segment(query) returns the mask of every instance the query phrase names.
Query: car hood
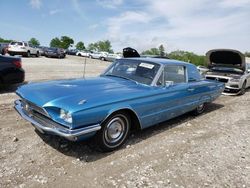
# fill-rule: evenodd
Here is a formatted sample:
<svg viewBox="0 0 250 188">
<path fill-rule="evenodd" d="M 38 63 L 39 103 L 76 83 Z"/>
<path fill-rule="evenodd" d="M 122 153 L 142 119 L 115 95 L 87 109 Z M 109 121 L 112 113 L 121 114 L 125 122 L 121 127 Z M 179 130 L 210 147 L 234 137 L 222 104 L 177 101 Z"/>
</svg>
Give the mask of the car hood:
<svg viewBox="0 0 250 188">
<path fill-rule="evenodd" d="M 39 106 L 44 108 L 53 107 L 63 108 L 71 112 L 81 110 L 115 102 L 128 99 L 142 94 L 151 87 L 127 80 L 121 78 L 109 77 L 104 76 L 100 77 L 85 79 L 78 79 L 55 81 L 51 81 L 39 83 L 33 83 L 25 85 L 20 87 L 16 92 L 20 97 L 25 99 Z"/>
<path fill-rule="evenodd" d="M 210 68 L 214 66 L 226 66 L 235 67 L 245 71 L 246 65 L 245 60 L 245 56 L 240 52 L 236 50 L 226 49 L 215 49 L 208 51 L 206 54 L 208 65 Z"/>
</svg>

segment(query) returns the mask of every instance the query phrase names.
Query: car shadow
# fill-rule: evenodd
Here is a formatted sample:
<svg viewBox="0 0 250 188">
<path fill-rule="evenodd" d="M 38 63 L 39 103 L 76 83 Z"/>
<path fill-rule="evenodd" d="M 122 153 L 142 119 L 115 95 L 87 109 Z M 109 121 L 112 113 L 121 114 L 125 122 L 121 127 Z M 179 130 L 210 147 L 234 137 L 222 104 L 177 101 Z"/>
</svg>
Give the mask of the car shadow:
<svg viewBox="0 0 250 188">
<path fill-rule="evenodd" d="M 100 159 L 110 155 L 116 151 L 105 153 L 103 153 L 97 150 L 97 148 L 93 146 L 91 141 L 77 142 L 72 142 L 59 137 L 50 135 L 42 134 L 38 131 L 36 131 L 37 133 L 45 143 L 57 150 L 65 155 L 70 156 L 76 158 L 81 161 L 86 162 L 93 162 Z M 197 117 L 190 114 L 189 112 L 185 114 L 178 117 L 156 125 L 146 129 L 139 131 L 134 131 L 128 139 L 125 145 L 119 149 L 124 149 L 129 146 L 134 145 L 146 139 L 161 133 L 193 119 Z M 205 112 L 201 116 L 224 107 L 225 106 L 220 104 L 212 103 L 207 105 Z"/>
<path fill-rule="evenodd" d="M 27 82 L 24 82 L 22 83 L 10 85 L 7 85 L 3 86 L 0 90 L 0 94 L 11 93 L 15 92 L 19 86 L 21 86 L 27 84 Z"/>
</svg>

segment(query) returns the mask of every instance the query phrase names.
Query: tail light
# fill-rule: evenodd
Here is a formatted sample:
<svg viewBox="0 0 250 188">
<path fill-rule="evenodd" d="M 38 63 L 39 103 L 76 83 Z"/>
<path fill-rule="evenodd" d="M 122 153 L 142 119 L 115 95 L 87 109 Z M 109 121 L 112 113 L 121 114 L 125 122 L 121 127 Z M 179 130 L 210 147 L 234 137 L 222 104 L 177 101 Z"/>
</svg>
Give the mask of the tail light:
<svg viewBox="0 0 250 188">
<path fill-rule="evenodd" d="M 22 64 L 21 60 L 17 60 L 19 61 L 14 61 L 13 63 L 16 67 L 17 68 L 22 68 Z"/>
</svg>

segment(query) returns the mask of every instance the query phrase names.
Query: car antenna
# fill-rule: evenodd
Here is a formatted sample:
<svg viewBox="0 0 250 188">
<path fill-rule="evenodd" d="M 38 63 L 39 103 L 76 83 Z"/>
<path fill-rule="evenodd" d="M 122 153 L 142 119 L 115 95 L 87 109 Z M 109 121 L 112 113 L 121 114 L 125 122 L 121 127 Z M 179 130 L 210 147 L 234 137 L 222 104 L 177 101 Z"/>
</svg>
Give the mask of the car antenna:
<svg viewBox="0 0 250 188">
<path fill-rule="evenodd" d="M 85 80 L 85 76 L 86 66 L 86 57 L 84 57 L 84 64 L 83 77 Z"/>
</svg>

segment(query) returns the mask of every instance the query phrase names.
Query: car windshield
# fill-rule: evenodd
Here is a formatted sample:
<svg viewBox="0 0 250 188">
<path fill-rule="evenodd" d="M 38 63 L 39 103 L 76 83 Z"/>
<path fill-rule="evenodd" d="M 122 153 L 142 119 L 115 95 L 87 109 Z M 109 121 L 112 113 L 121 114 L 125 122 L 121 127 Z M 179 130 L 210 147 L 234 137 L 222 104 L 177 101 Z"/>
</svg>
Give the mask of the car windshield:
<svg viewBox="0 0 250 188">
<path fill-rule="evenodd" d="M 18 45 L 22 46 L 24 44 L 21 42 L 12 42 L 9 44 L 14 45 Z"/>
<path fill-rule="evenodd" d="M 122 59 L 124 60 L 119 60 L 112 64 L 106 71 L 102 76 L 109 76 L 120 77 L 120 78 L 132 80 L 136 82 L 148 85 L 150 85 L 154 79 L 160 67 L 160 65 L 156 63 L 142 61 L 136 60 L 128 60 Z"/>
<path fill-rule="evenodd" d="M 240 69 L 232 67 L 225 67 L 215 66 L 214 68 L 213 66 L 211 70 L 213 71 L 228 72 L 238 73 L 242 73 L 244 72 Z"/>
</svg>

